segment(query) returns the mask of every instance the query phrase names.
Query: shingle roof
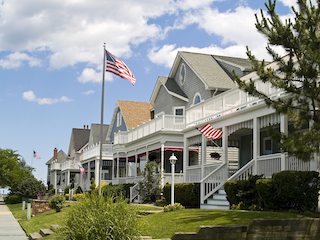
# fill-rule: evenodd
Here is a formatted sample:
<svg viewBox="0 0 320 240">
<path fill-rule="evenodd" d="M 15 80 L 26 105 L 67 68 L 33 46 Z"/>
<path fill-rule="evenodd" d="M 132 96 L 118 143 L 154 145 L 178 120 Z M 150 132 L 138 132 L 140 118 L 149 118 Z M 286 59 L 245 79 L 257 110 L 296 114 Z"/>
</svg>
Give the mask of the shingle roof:
<svg viewBox="0 0 320 240">
<path fill-rule="evenodd" d="M 137 126 L 149 121 L 151 117 L 150 111 L 154 108 L 153 107 L 149 102 L 142 102 L 130 101 L 118 100 L 118 103 L 120 108 L 128 129 L 131 129 L 137 127 Z"/>
<path fill-rule="evenodd" d="M 73 128 L 72 131 L 74 147 L 75 151 L 78 151 L 89 141 L 90 129 L 83 129 Z"/>
<path fill-rule="evenodd" d="M 66 161 L 67 159 L 67 155 L 63 152 L 65 151 L 61 150 L 57 153 L 57 163 L 61 163 Z M 46 163 L 47 165 L 52 163 L 54 159 L 54 157 L 53 157 L 48 161 Z"/>
<path fill-rule="evenodd" d="M 236 87 L 236 85 L 228 75 L 221 67 L 217 61 L 216 61 L 212 55 L 208 54 L 195 53 L 187 52 L 179 52 L 184 60 L 188 63 L 191 68 L 198 74 L 203 81 L 207 84 L 208 88 L 219 88 L 228 89 Z"/>
<path fill-rule="evenodd" d="M 89 144 L 95 144 L 100 142 L 100 136 L 101 124 L 91 124 L 91 130 L 90 135 Z M 109 128 L 109 125 L 104 124 L 103 127 L 103 140 L 104 138 L 103 144 L 107 143 L 106 140 L 107 133 Z"/>
</svg>

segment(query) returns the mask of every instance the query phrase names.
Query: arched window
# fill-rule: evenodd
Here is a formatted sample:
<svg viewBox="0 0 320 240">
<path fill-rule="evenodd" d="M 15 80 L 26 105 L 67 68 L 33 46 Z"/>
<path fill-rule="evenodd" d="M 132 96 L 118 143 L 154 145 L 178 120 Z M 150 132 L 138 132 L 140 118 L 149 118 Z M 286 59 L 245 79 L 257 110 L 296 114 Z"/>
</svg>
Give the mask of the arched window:
<svg viewBox="0 0 320 240">
<path fill-rule="evenodd" d="M 201 97 L 199 93 L 196 93 L 194 97 L 193 104 L 195 105 L 201 102 Z"/>
</svg>

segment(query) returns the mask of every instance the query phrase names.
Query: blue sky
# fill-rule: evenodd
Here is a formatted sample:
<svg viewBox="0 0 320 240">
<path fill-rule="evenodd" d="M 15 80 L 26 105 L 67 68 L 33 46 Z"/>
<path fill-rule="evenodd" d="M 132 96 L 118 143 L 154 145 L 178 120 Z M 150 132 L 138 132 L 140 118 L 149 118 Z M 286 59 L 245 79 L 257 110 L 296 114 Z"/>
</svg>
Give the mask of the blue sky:
<svg viewBox="0 0 320 240">
<path fill-rule="evenodd" d="M 105 93 L 104 124 L 110 123 L 114 107 L 117 100 L 143 101 L 148 102 L 158 76 L 168 76 L 177 51 L 191 51 L 238 57 L 246 57 L 245 48 L 249 47 L 258 59 L 269 59 L 265 50 L 266 40 L 255 29 L 255 13 L 259 13 L 261 8 L 265 10 L 264 1 L 250 0 L 196 0 L 124 0 L 120 1 L 102 0 L 53 0 L 49 1 L 37 0 L 2 0 L 0 4 L 0 121 L 2 128 L 0 135 L 0 148 L 16 150 L 27 162 L 35 168 L 34 174 L 38 179 L 46 177 L 46 162 L 51 158 L 55 147 L 67 153 L 72 129 L 100 122 L 103 50 L 103 43 L 106 42 L 107 49 L 126 63 L 136 78 L 136 85 L 132 87 L 131 83 L 114 75 L 106 74 Z M 294 0 L 278 0 L 277 5 L 278 13 L 285 18 L 292 17 L 290 6 L 296 4 Z M 33 149 L 41 156 L 40 160 L 31 158 Z"/>
</svg>

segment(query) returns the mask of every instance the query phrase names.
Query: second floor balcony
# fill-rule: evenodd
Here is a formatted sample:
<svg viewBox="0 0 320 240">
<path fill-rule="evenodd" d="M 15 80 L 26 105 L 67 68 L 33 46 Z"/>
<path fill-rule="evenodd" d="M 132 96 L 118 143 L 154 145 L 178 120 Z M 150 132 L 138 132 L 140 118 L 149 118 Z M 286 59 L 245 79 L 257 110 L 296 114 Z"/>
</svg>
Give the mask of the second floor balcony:
<svg viewBox="0 0 320 240">
<path fill-rule="evenodd" d="M 83 161 L 94 158 L 99 158 L 100 156 L 100 143 L 98 143 L 92 146 L 91 146 L 85 150 L 83 152 L 81 159 Z M 103 144 L 102 147 L 102 156 L 103 158 L 107 158 L 113 155 L 112 150 L 112 144 Z"/>
<path fill-rule="evenodd" d="M 178 132 L 185 128 L 185 116 L 162 115 L 161 115 L 159 116 L 158 116 L 146 123 L 128 131 L 120 131 L 114 135 L 114 144 L 123 144 L 134 141 L 159 131 L 178 131 Z"/>
</svg>

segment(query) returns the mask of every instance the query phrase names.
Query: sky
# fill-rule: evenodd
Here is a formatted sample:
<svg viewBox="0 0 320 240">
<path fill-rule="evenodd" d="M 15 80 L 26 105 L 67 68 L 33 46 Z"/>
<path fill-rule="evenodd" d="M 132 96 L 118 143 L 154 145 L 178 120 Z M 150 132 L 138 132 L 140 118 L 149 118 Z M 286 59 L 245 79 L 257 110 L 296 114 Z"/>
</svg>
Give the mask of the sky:
<svg viewBox="0 0 320 240">
<path fill-rule="evenodd" d="M 257 58 L 270 60 L 265 48 L 268 41 L 255 29 L 255 13 L 260 18 L 260 9 L 266 12 L 265 1 L 255 0 L 125 0 L 118 1 L 108 0 L 49 0 L 0 0 L 0 121 L 1 125 L 0 138 L 0 148 L 16 150 L 27 163 L 36 169 L 32 173 L 39 179 L 46 179 L 47 169 L 45 164 L 53 155 L 54 148 L 68 152 L 72 128 L 82 128 L 93 123 L 100 123 L 103 61 L 103 44 L 106 43 L 106 49 L 124 62 L 137 78 L 134 86 L 128 81 L 110 73 L 105 74 L 104 124 L 110 124 L 116 100 L 124 100 L 148 102 L 150 98 L 158 76 L 168 76 L 178 50 L 246 58 L 246 45 Z M 277 0 L 276 11 L 284 19 L 293 17 L 291 6 L 295 4 L 296 0 Z M 33 150 L 37 152 L 42 159 L 33 158 Z"/>
</svg>

